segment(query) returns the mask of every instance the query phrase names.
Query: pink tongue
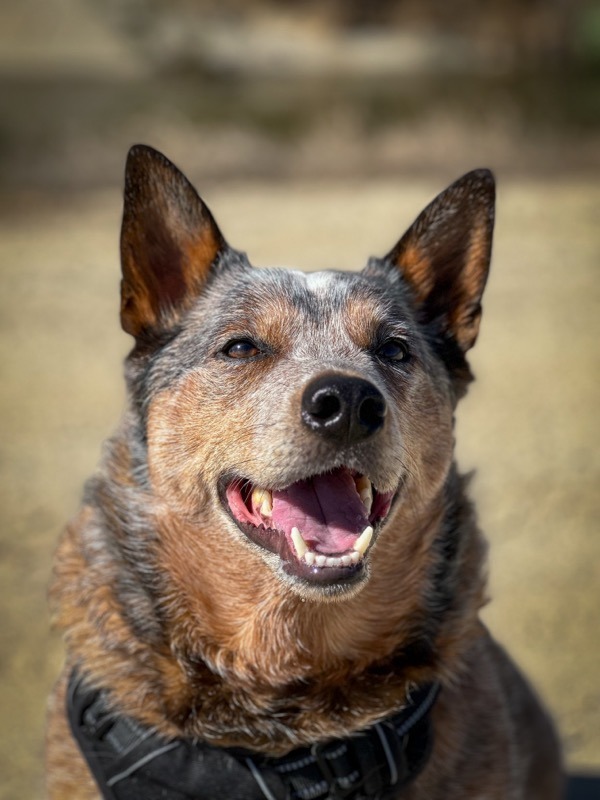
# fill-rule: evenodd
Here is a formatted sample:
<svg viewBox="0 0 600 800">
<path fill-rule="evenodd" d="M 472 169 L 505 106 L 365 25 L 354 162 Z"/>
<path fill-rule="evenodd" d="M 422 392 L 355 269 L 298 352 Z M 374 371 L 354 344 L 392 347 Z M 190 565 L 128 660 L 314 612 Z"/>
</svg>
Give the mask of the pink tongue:
<svg viewBox="0 0 600 800">
<path fill-rule="evenodd" d="M 273 512 L 272 517 L 274 527 L 289 534 L 294 526 L 298 528 L 304 539 L 313 549 L 323 553 L 340 553 L 352 548 L 356 539 L 369 524 L 366 509 L 359 496 L 352 475 L 346 469 L 340 469 L 333 473 L 315 477 L 307 481 L 301 481 L 281 491 L 273 491 Z"/>
</svg>

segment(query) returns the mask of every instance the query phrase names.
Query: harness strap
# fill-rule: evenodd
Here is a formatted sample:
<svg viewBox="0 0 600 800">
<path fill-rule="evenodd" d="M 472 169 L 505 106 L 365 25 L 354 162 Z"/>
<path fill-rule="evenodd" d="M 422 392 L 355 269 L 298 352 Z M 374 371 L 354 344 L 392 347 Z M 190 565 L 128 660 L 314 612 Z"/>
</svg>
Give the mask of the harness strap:
<svg viewBox="0 0 600 800">
<path fill-rule="evenodd" d="M 105 800 L 260 800 L 385 800 L 395 796 L 398 788 L 412 780 L 424 767 L 432 747 L 432 735 L 429 714 L 439 692 L 439 684 L 427 685 L 415 693 L 402 711 L 350 737 L 296 749 L 282 758 L 271 758 L 240 748 L 220 748 L 190 739 L 168 740 L 130 718 L 112 712 L 104 692 L 89 688 L 75 670 L 71 675 L 67 696 L 67 712 L 73 734 Z"/>
</svg>

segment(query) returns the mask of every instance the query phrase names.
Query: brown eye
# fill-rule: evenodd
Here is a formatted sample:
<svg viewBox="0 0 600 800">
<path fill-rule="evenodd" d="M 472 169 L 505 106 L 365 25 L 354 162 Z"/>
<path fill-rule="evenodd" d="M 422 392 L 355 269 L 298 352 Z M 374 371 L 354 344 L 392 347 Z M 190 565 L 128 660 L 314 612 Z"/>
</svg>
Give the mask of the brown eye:
<svg viewBox="0 0 600 800">
<path fill-rule="evenodd" d="M 376 352 L 379 357 L 387 361 L 400 362 L 408 360 L 409 354 L 408 346 L 403 340 L 397 339 L 390 339 L 380 345 Z"/>
<path fill-rule="evenodd" d="M 230 358 L 237 359 L 249 359 L 255 357 L 261 353 L 261 350 L 251 341 L 246 339 L 230 342 L 223 350 L 224 355 Z"/>
</svg>

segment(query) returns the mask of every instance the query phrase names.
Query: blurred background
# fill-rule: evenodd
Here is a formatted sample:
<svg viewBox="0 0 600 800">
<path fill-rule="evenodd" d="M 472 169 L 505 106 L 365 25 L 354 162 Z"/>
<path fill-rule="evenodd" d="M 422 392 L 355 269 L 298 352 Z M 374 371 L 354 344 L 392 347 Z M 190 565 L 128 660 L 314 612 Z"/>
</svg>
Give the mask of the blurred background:
<svg viewBox="0 0 600 800">
<path fill-rule="evenodd" d="M 124 405 L 120 364 L 131 343 L 118 326 L 118 242 L 123 164 L 128 147 L 139 140 L 161 149 L 192 178 L 231 243 L 260 265 L 291 264 L 304 268 L 361 268 L 370 254 L 381 255 L 396 241 L 424 205 L 458 175 L 479 165 L 493 168 L 500 184 L 494 259 L 480 340 L 471 360 L 478 379 L 458 413 L 458 459 L 465 470 L 477 469 L 471 488 L 491 544 L 489 625 L 527 672 L 557 719 L 571 772 L 600 771 L 600 543 L 598 537 L 599 418 L 600 94 L 600 3 L 583 0 L 372 0 L 61 0 L 22 0 L 0 4 L 0 607 L 0 799 L 40 798 L 45 698 L 61 666 L 62 644 L 50 631 L 45 596 L 54 545 L 64 523 L 77 507 L 82 487 Z"/>
</svg>

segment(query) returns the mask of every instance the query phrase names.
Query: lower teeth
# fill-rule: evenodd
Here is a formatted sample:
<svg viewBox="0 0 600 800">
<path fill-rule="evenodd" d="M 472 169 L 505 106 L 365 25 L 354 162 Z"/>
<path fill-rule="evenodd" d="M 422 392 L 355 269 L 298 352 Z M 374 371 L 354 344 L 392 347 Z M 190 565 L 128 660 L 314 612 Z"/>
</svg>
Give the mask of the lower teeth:
<svg viewBox="0 0 600 800">
<path fill-rule="evenodd" d="M 308 566 L 327 567 L 348 567 L 359 562 L 362 556 L 356 550 L 339 557 L 333 556 L 326 556 L 322 554 L 317 554 L 313 551 L 309 551 L 304 555 L 303 559 Z"/>
<path fill-rule="evenodd" d="M 373 533 L 373 528 L 369 525 L 356 540 L 355 545 L 356 549 L 341 556 L 329 556 L 310 550 L 297 527 L 293 527 L 291 533 L 291 537 L 297 557 L 305 562 L 309 566 L 337 568 L 346 567 L 356 564 L 361 560 L 369 546 Z"/>
</svg>

